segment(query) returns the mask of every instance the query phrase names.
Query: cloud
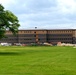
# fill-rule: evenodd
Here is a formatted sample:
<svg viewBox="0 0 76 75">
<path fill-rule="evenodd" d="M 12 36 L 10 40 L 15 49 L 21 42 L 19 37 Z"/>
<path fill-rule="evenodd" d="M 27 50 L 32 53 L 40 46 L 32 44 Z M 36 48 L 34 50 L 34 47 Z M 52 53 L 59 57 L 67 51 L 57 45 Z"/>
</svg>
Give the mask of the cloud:
<svg viewBox="0 0 76 75">
<path fill-rule="evenodd" d="M 57 0 L 58 2 L 58 8 L 60 8 L 61 12 L 66 13 L 72 13 L 76 12 L 76 8 L 75 10 L 76 5 L 76 1 L 74 0 Z"/>
<path fill-rule="evenodd" d="M 49 29 L 54 28 L 59 28 L 57 29 L 62 28 L 76 28 L 76 20 L 75 22 L 76 18 L 76 8 L 75 10 L 76 5 L 76 1 L 74 0 L 6 0 L 8 1 L 4 0 L 0 0 L 0 1 L 5 7 L 7 9 L 11 11 L 18 16 L 18 17 L 20 21 L 21 27 L 19 28 L 26 28 L 24 29 L 29 28 L 34 28 L 35 26 L 39 28 L 45 28 L 43 29 L 47 28 L 51 28 Z"/>
<path fill-rule="evenodd" d="M 0 3 L 6 8 L 8 8 L 12 5 L 16 3 L 16 1 L 14 0 L 0 0 Z"/>
</svg>

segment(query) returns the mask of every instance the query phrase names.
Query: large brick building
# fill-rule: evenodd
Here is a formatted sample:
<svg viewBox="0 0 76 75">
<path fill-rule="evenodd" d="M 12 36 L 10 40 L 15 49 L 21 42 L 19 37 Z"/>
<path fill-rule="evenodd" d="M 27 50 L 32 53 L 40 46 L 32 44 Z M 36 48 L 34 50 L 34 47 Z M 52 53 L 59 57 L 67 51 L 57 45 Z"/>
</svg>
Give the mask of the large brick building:
<svg viewBox="0 0 76 75">
<path fill-rule="evenodd" d="M 4 43 L 2 42 L 13 43 L 19 43 L 24 44 L 37 43 L 45 43 L 46 42 L 51 43 L 60 42 L 65 43 L 69 43 L 76 44 L 76 29 L 35 29 L 31 30 L 19 30 L 17 35 L 15 36 L 14 37 L 10 31 L 6 31 L 6 34 L 5 35 L 9 38 L 4 38 L 0 40 L 0 42 L 1 42 Z"/>
</svg>

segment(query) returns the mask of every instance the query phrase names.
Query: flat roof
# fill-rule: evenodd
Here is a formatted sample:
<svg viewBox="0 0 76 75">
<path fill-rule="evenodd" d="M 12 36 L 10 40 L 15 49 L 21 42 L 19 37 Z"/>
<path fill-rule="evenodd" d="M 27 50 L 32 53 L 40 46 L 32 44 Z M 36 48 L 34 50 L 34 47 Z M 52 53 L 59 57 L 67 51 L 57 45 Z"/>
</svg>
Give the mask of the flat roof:
<svg viewBox="0 0 76 75">
<path fill-rule="evenodd" d="M 23 29 L 19 29 L 19 31 L 29 31 L 29 30 L 33 31 L 34 30 L 34 31 L 39 30 L 43 31 L 42 30 L 48 31 L 46 30 L 76 30 L 76 29 Z"/>
</svg>

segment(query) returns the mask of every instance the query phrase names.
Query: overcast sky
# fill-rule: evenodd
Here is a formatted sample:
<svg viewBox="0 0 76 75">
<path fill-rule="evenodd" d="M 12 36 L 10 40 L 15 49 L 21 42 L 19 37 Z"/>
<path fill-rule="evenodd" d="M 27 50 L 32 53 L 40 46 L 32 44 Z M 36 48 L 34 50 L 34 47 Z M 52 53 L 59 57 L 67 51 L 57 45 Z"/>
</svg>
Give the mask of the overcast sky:
<svg viewBox="0 0 76 75">
<path fill-rule="evenodd" d="M 72 29 L 76 28 L 76 0 L 0 0 L 0 3 L 4 6 L 6 10 L 10 10 L 11 11 L 17 16 L 19 20 L 21 25 L 20 28 L 21 29 L 32 29 L 36 27 L 40 29 L 64 29 L 64 28 L 68 29 Z"/>
</svg>

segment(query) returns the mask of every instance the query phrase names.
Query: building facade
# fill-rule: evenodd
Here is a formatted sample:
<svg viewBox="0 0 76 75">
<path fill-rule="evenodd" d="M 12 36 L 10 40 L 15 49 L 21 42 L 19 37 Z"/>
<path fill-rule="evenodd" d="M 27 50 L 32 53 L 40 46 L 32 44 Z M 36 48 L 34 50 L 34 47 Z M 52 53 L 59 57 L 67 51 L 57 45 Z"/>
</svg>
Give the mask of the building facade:
<svg viewBox="0 0 76 75">
<path fill-rule="evenodd" d="M 6 34 L 5 34 L 7 37 L 0 40 L 1 43 L 7 42 L 8 43 L 19 43 L 24 44 L 37 43 L 46 43 L 44 42 L 51 43 L 58 43 L 56 42 L 69 43 L 76 44 L 76 29 L 51 29 L 53 30 L 47 29 L 49 30 L 44 29 L 40 30 L 42 29 L 34 29 L 32 30 L 19 30 L 17 35 L 15 37 L 10 31 L 6 31 Z"/>
</svg>

